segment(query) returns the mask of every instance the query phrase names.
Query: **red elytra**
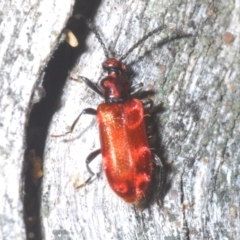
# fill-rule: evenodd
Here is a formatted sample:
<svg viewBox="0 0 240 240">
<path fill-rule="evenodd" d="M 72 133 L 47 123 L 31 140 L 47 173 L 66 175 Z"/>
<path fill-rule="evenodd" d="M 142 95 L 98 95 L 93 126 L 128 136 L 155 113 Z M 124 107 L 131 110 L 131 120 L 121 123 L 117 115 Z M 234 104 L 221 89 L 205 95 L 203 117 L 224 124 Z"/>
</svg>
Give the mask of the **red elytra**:
<svg viewBox="0 0 240 240">
<path fill-rule="evenodd" d="M 105 55 L 107 59 L 102 65 L 103 69 L 108 72 L 108 76 L 100 81 L 100 87 L 88 79 L 81 76 L 81 79 L 94 91 L 105 99 L 105 103 L 100 104 L 96 110 L 91 108 L 84 109 L 79 115 L 67 133 L 60 135 L 51 135 L 54 137 L 63 136 L 73 131 L 76 124 L 82 114 L 89 114 L 97 116 L 100 134 L 101 149 L 95 151 L 88 156 L 86 161 L 89 172 L 94 175 L 88 165 L 101 151 L 103 159 L 103 166 L 109 185 L 116 194 L 128 203 L 137 203 L 144 197 L 152 178 L 153 168 L 153 157 L 149 146 L 144 119 L 144 108 L 142 102 L 137 99 L 131 98 L 131 93 L 135 91 L 134 87 L 132 88 L 130 80 L 126 76 L 127 66 L 121 61 L 139 45 L 152 35 L 168 27 L 164 25 L 150 32 L 141 39 L 119 59 L 115 58 L 109 58 L 107 51 L 98 32 L 92 24 L 88 23 L 90 28 L 94 33 L 101 44 L 104 50 Z M 140 84 L 136 86 L 140 88 Z M 89 178 L 86 182 L 90 180 Z"/>
<path fill-rule="evenodd" d="M 133 99 L 122 103 L 111 103 L 113 104 L 104 103 L 100 105 L 97 110 L 97 115 L 100 133 L 101 151 L 103 159 L 103 167 L 110 186 L 116 194 L 122 198 L 127 202 L 132 203 L 137 202 L 145 193 L 151 180 L 152 170 L 152 159 L 145 128 L 143 108 L 142 104 L 138 99 Z"/>
</svg>

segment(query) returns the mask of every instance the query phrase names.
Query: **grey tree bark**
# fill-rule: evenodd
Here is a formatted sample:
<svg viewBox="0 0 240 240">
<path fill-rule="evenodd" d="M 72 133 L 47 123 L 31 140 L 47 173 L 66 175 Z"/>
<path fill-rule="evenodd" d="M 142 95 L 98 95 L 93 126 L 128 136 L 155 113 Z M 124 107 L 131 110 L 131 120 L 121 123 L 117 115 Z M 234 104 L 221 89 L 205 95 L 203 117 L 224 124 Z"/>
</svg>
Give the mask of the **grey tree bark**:
<svg viewBox="0 0 240 240">
<path fill-rule="evenodd" d="M 99 147 L 98 131 L 94 117 L 83 116 L 72 134 L 62 138 L 49 138 L 46 144 L 42 201 L 43 222 L 45 239 L 55 239 L 60 236 L 64 239 L 205 239 L 237 239 L 239 235 L 239 163 L 240 157 L 239 146 L 240 126 L 239 115 L 240 111 L 239 88 L 240 45 L 239 18 L 240 14 L 239 1 L 134 1 L 130 0 L 113 2 L 103 1 L 97 10 L 94 21 L 106 45 L 119 56 L 124 53 L 141 37 L 149 31 L 165 23 L 177 27 L 155 35 L 139 47 L 125 61 L 132 64 L 135 75 L 132 81 L 140 82 L 153 87 L 156 92 L 155 103 L 164 102 L 164 110 L 159 116 L 159 132 L 161 140 L 159 144 L 163 159 L 172 169 L 168 177 L 171 186 L 164 199 L 163 208 L 154 203 L 149 209 L 140 212 L 117 197 L 111 190 L 103 173 L 94 181 L 83 188 L 76 188 L 89 177 L 84 161 L 88 154 Z M 84 108 L 97 106 L 102 100 L 84 85 L 68 80 L 61 101 L 62 107 L 53 119 L 49 134 L 62 134 Z M 102 50 L 94 35 L 90 33 L 87 43 L 88 49 L 80 58 L 71 75 L 75 77 L 81 75 L 98 82 L 104 75 L 100 66 L 105 58 Z M 177 28 L 193 36 L 165 43 L 161 47 L 157 44 L 163 39 L 174 34 Z M 101 157 L 93 163 L 95 172 L 101 172 Z"/>
<path fill-rule="evenodd" d="M 24 152 L 26 148 L 25 139 L 25 130 L 28 120 L 29 112 L 34 102 L 39 100 L 37 94 L 41 88 L 41 82 L 45 67 L 54 50 L 59 42 L 59 37 L 64 27 L 71 12 L 73 1 L 56 1 L 52 0 L 34 1 L 9 0 L 0 2 L 0 40 L 1 44 L 0 51 L 0 78 L 1 82 L 0 101 L 0 110 L 1 114 L 0 125 L 0 181 L 1 185 L 0 192 L 0 239 L 26 239 L 25 228 L 23 218 L 23 206 L 24 188 L 23 184 Z"/>
<path fill-rule="evenodd" d="M 194 239 L 239 239 L 239 194 L 240 180 L 239 176 L 240 112 L 239 98 L 240 34 L 240 1 L 155 1 L 126 0 L 124 1 L 102 1 L 93 19 L 107 47 L 119 56 L 127 51 L 138 39 L 151 30 L 163 24 L 167 24 L 172 27 L 150 38 L 126 58 L 126 63 L 131 65 L 134 73 L 133 82 L 143 82 L 145 86 L 155 90 L 154 100 L 156 104 L 162 101 L 165 109 L 158 115 L 159 151 L 166 166 L 171 170 L 168 174 L 169 189 L 166 193 L 162 207 L 154 204 L 142 212 L 125 203 L 112 192 L 101 169 L 101 157 L 97 158 L 91 165 L 94 171 L 99 173 L 98 177 L 83 188 L 77 187 L 89 177 L 85 164 L 85 160 L 88 154 L 100 146 L 96 122 L 92 116 L 82 116 L 73 133 L 61 138 L 51 138 L 50 134 L 62 134 L 84 108 L 97 106 L 102 100 L 82 83 L 67 81 L 61 100 L 61 108 L 54 116 L 49 129 L 49 137 L 46 142 L 44 158 L 44 172 L 41 196 L 42 226 L 44 239 Z M 38 2 L 16 1 L 10 3 L 6 2 L 2 3 L 1 46 L 0 56 L 2 88 L 0 105 L 2 114 L 0 131 L 1 135 L 1 169 L 0 180 L 3 184 L 0 193 L 0 219 L 2 239 L 25 239 L 22 209 L 22 187 L 21 174 L 23 167 L 23 155 L 25 147 L 24 134 L 33 95 L 40 83 L 44 67 L 55 48 L 72 6 L 72 1 L 44 1 Z M 100 65 L 105 59 L 103 50 L 91 32 L 86 42 L 87 48 L 70 74 L 73 78 L 81 75 L 98 82 L 104 75 Z M 177 35 L 180 28 L 183 33 L 193 36 L 172 40 L 163 44 L 161 40 Z"/>
</svg>

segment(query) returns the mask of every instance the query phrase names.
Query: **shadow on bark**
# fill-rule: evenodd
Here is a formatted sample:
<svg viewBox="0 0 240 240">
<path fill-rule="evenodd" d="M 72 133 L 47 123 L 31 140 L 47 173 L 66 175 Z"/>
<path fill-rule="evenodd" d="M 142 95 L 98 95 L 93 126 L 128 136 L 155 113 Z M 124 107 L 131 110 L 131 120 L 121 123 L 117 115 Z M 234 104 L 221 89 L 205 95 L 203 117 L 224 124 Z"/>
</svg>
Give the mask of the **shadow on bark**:
<svg viewBox="0 0 240 240">
<path fill-rule="evenodd" d="M 25 184 L 24 207 L 24 217 L 26 229 L 27 239 L 39 240 L 43 238 L 41 231 L 40 211 L 41 179 L 43 175 L 42 168 L 44 161 L 43 156 L 47 131 L 50 122 L 53 115 L 59 107 L 59 100 L 68 75 L 69 70 L 73 67 L 76 61 L 85 50 L 85 40 L 89 31 L 84 20 L 71 17 L 68 22 L 66 28 L 71 30 L 77 38 L 80 45 L 73 49 L 68 43 L 62 42 L 55 51 L 46 68 L 43 82 L 43 86 L 45 93 L 45 97 L 42 98 L 41 101 L 34 105 L 30 113 L 28 124 L 26 129 L 27 143 L 27 148 L 25 154 L 25 158 L 23 170 L 23 176 Z M 100 3 L 100 0 L 83 1 L 84 0 L 76 0 L 73 12 L 73 16 L 80 14 L 88 18 L 92 18 Z"/>
</svg>

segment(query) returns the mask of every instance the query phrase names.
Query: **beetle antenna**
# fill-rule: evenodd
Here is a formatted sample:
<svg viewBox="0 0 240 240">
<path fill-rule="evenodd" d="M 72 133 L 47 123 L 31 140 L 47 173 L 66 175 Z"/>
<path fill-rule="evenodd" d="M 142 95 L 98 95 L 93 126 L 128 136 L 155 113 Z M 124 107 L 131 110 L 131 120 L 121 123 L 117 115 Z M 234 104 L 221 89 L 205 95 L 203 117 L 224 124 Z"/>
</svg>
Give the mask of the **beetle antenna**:
<svg viewBox="0 0 240 240">
<path fill-rule="evenodd" d="M 120 58 L 120 60 L 124 60 L 131 52 L 145 41 L 150 37 L 155 34 L 167 28 L 167 25 L 163 25 L 157 28 L 145 35 L 136 43 L 123 55 Z"/>
<path fill-rule="evenodd" d="M 101 37 L 93 23 L 89 20 L 86 20 L 87 23 L 89 28 L 90 28 L 95 35 L 97 39 L 102 47 L 104 51 L 105 56 L 108 60 L 109 56 L 109 55 L 106 47 Z"/>
</svg>

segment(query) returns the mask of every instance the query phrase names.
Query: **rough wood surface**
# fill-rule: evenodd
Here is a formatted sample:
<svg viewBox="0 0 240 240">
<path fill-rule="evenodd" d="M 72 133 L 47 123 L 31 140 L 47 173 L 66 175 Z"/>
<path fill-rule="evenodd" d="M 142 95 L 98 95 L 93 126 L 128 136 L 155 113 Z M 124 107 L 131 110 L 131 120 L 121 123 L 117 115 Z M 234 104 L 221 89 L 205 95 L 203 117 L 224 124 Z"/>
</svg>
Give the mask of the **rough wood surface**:
<svg viewBox="0 0 240 240">
<path fill-rule="evenodd" d="M 0 77 L 1 81 L 0 100 L 0 110 L 1 114 L 0 123 L 0 181 L 1 185 L 0 190 L 0 239 L 26 239 L 25 228 L 23 218 L 23 199 L 24 193 L 22 172 L 24 167 L 25 135 L 26 127 L 30 110 L 33 103 L 36 99 L 32 98 L 35 89 L 40 84 L 43 71 L 52 53 L 55 49 L 61 33 L 71 12 L 73 1 L 54 1 L 55 0 L 27 1 L 16 0 L 10 1 L 7 0 L 0 3 L 0 44 Z"/>
<path fill-rule="evenodd" d="M 174 29 L 165 31 L 152 37 L 137 49 L 126 59 L 126 63 L 133 63 L 132 68 L 135 74 L 133 81 L 152 85 L 156 91 L 155 102 L 164 101 L 164 110 L 159 116 L 159 132 L 160 138 L 159 147 L 163 161 L 172 168 L 168 178 L 171 186 L 164 199 L 163 208 L 154 203 L 150 208 L 140 212 L 120 199 L 110 190 L 103 173 L 94 181 L 83 188 L 77 188 L 89 175 L 86 169 L 85 160 L 88 154 L 99 147 L 97 126 L 94 118 L 90 116 L 83 116 L 73 133 L 63 138 L 47 138 L 44 160 L 44 175 L 42 193 L 42 218 L 44 239 L 155 239 L 215 239 L 237 239 L 239 235 L 239 165 L 240 123 L 239 119 L 240 107 L 239 90 L 240 58 L 239 1 L 164 1 L 153 0 L 145 1 L 128 0 L 126 1 L 103 1 L 96 11 L 94 21 L 106 45 L 120 55 L 132 46 L 145 33 L 164 23 L 173 23 L 186 34 L 191 32 L 192 36 L 160 44 L 162 39 L 175 34 Z M 61 100 L 61 108 L 54 116 L 48 134 L 61 134 L 70 126 L 78 114 L 86 107 L 96 107 L 102 100 L 82 83 L 67 81 Z M 105 58 L 102 49 L 93 34 L 89 34 L 86 51 L 82 55 L 71 74 L 74 78 L 78 75 L 86 76 L 96 82 L 103 76 L 101 65 Z M 95 172 L 101 172 L 101 156 L 92 165 Z M 225 35 L 229 32 L 236 38 L 232 41 Z"/>
</svg>

